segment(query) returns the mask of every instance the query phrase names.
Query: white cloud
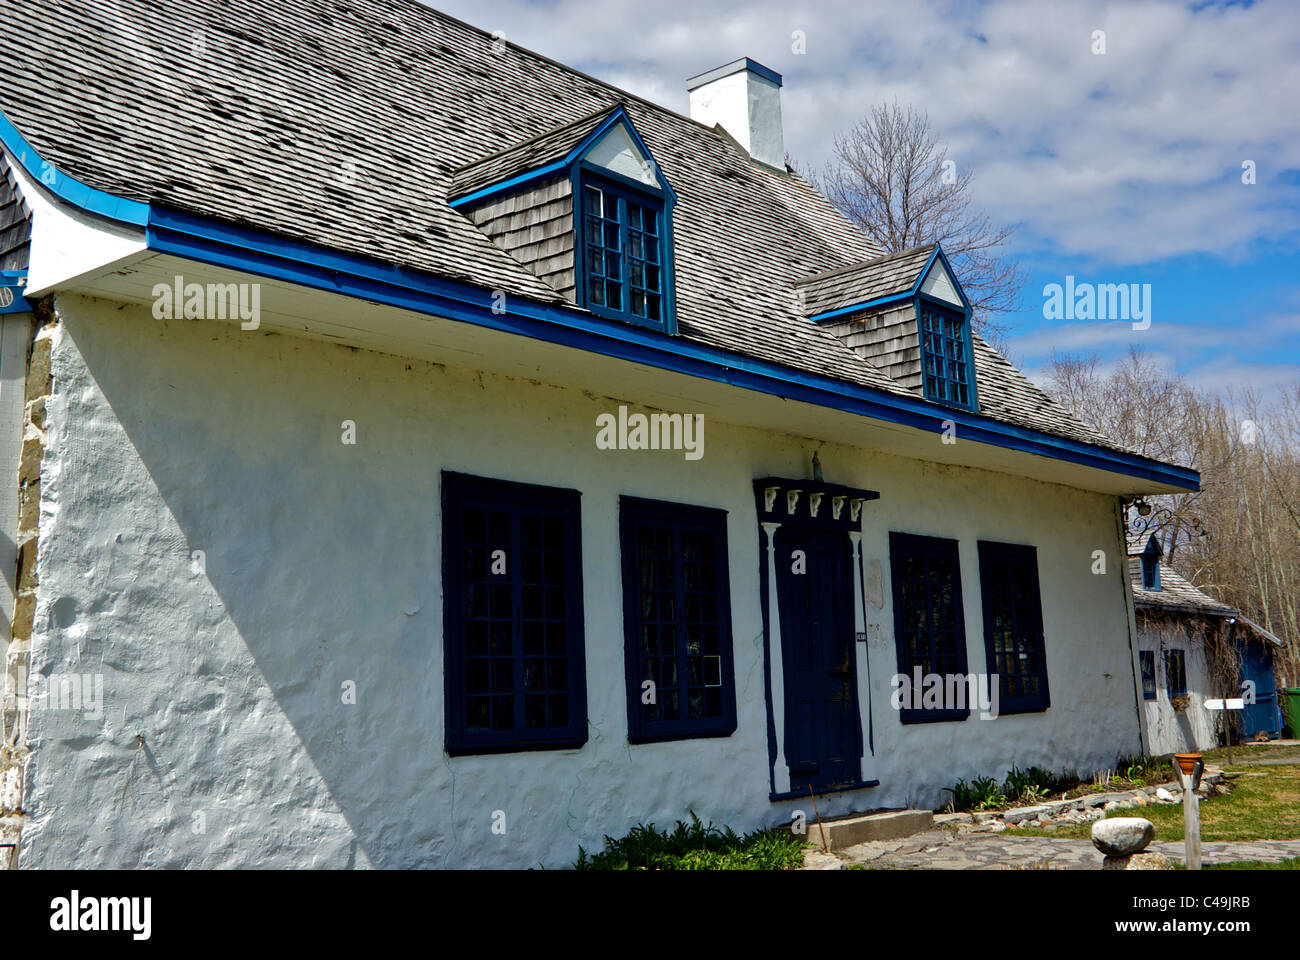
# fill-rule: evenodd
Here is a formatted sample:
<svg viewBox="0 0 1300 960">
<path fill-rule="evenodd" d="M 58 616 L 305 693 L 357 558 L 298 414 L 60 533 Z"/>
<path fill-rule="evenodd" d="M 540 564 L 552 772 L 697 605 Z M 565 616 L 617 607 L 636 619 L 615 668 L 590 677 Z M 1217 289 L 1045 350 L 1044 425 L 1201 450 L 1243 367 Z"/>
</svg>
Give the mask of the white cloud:
<svg viewBox="0 0 1300 960">
<path fill-rule="evenodd" d="M 1300 229 L 1299 192 L 1276 179 L 1279 171 L 1300 169 L 1300 113 L 1293 102 L 1300 87 L 1300 8 L 1284 0 L 1194 10 L 1182 3 L 1146 0 L 1121 5 L 1027 0 L 958 4 L 936 0 L 905 4 L 864 4 L 850 0 L 793 6 L 776 0 L 634 3 L 629 0 L 561 0 L 533 5 L 506 0 L 445 0 L 433 4 L 486 29 L 502 29 L 514 41 L 682 112 L 688 110 L 684 78 L 743 55 L 751 56 L 783 74 L 787 148 L 798 161 L 817 166 L 828 156 L 835 131 L 848 128 L 874 103 L 893 98 L 925 108 L 959 164 L 975 168 L 977 199 L 998 219 L 1025 223 L 1017 243 L 1111 263 L 1139 263 L 1204 251 L 1232 261 L 1247 256 L 1256 244 L 1295 236 Z M 807 35 L 807 55 L 791 53 L 791 32 L 797 28 Z M 1240 184 L 1241 161 L 1255 161 L 1258 184 Z M 1094 29 L 1106 30 L 1106 55 L 1091 53 Z"/>
</svg>

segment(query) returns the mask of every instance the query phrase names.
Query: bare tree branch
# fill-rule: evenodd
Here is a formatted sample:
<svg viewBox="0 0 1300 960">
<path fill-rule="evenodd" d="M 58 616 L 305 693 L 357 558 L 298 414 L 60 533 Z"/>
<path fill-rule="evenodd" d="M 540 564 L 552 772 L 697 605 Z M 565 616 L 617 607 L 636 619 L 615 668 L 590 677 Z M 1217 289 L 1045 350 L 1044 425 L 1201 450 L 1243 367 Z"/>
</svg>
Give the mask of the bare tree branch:
<svg viewBox="0 0 1300 960">
<path fill-rule="evenodd" d="M 888 252 L 898 252 L 932 242 L 941 243 L 972 306 L 975 329 L 1000 347 L 1008 328 L 996 318 L 1019 308 L 1024 279 L 1020 267 L 999 252 L 1017 228 L 1013 225 L 997 226 L 971 204 L 972 171 L 950 163 L 946 148 L 937 141 L 925 113 L 896 103 L 878 105 L 848 132 L 837 135 L 832 158 L 820 180 L 828 197 Z"/>
</svg>

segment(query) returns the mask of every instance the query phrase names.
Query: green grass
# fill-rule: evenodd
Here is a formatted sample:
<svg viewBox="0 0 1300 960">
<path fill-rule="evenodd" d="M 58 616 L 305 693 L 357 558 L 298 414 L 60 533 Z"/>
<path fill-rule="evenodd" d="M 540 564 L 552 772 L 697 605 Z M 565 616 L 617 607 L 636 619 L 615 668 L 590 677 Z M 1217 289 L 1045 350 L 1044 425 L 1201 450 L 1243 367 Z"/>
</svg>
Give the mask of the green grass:
<svg viewBox="0 0 1300 960">
<path fill-rule="evenodd" d="M 1300 839 L 1300 764 L 1242 768 L 1242 772 L 1260 773 L 1264 776 L 1242 776 L 1235 779 L 1236 789 L 1232 794 L 1203 801 L 1201 808 L 1201 837 L 1205 842 Z M 1153 823 L 1158 841 L 1175 841 L 1183 839 L 1183 809 L 1181 804 L 1160 804 L 1108 812 L 1106 817 L 1142 817 Z M 1010 828 L 1003 835 L 1044 836 L 1087 839 L 1091 834 L 1091 824 L 1063 825 L 1051 831 L 1034 828 Z"/>
<path fill-rule="evenodd" d="M 740 837 L 729 827 L 706 826 L 692 812 L 690 824 L 678 820 L 671 833 L 654 829 L 654 824 L 637 824 L 621 840 L 605 836 L 606 850 L 591 856 L 581 847 L 574 868 L 581 870 L 778 870 L 791 869 L 802 865 L 802 841 L 785 830 L 752 832 Z"/>
<path fill-rule="evenodd" d="M 1278 862 L 1248 861 L 1238 861 L 1216 864 L 1203 864 L 1202 870 L 1271 870 L 1300 871 L 1300 858 L 1292 858 Z M 1178 868 L 1185 869 L 1182 864 L 1178 864 Z"/>
<path fill-rule="evenodd" d="M 1234 763 L 1245 760 L 1259 760 L 1263 759 L 1274 760 L 1285 759 L 1300 762 L 1300 746 L 1276 746 L 1259 744 L 1251 746 L 1234 746 L 1232 751 Z M 1203 753 L 1205 758 L 1221 765 L 1226 761 L 1227 753 L 1227 748 L 1217 748 Z"/>
</svg>

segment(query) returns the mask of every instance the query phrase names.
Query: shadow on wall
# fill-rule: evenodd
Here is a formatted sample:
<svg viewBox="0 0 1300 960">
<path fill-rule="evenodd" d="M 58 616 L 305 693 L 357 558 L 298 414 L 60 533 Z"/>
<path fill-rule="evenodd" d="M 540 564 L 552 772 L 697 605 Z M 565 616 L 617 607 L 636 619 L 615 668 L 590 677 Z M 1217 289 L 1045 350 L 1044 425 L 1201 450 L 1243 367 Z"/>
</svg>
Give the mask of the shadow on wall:
<svg viewBox="0 0 1300 960">
<path fill-rule="evenodd" d="M 430 402 L 412 403 L 435 368 L 262 333 L 215 332 L 210 324 L 178 321 L 156 328 L 146 312 L 98 310 L 90 318 L 64 317 L 65 328 L 104 398 L 87 383 L 62 383 L 71 427 L 65 471 L 75 475 L 75 499 L 61 503 L 63 589 L 79 591 L 83 631 L 103 644 L 109 708 L 122 710 L 122 741 L 139 726 L 148 742 L 148 761 L 178 812 L 205 810 L 210 849 L 192 838 L 191 820 L 181 814 L 167 821 L 178 863 L 190 861 L 187 851 L 226 848 L 201 860 L 209 866 L 260 865 L 281 856 L 307 866 L 438 866 L 460 844 L 479 841 L 452 824 L 457 803 L 481 807 L 484 839 L 493 805 L 524 814 L 531 800 L 521 785 L 501 782 L 498 796 L 458 796 L 442 750 L 437 469 L 426 451 L 439 442 L 440 413 Z M 349 418 L 359 424 L 357 445 L 343 445 L 341 423 Z M 133 449 L 104 417 L 105 399 Z M 67 645 L 66 631 L 51 631 L 50 643 Z M 72 571 L 96 571 L 88 585 Z"/>
</svg>

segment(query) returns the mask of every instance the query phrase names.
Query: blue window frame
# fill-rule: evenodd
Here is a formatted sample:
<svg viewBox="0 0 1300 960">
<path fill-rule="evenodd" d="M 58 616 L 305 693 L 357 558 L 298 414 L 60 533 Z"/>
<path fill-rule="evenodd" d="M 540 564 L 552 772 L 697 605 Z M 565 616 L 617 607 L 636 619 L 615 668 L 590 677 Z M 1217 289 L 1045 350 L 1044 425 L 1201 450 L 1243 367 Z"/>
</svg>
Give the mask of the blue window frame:
<svg viewBox="0 0 1300 960">
<path fill-rule="evenodd" d="M 890 532 L 891 574 L 898 672 L 913 682 L 918 668 L 922 677 L 932 673 L 943 677 L 967 674 L 966 640 L 957 541 Z M 945 702 L 940 709 L 919 709 L 906 706 L 899 712 L 903 724 L 964 719 L 969 716 L 970 706 L 968 702 L 958 706 L 946 699 L 949 685 L 944 682 Z"/>
<path fill-rule="evenodd" d="M 459 754 L 578 747 L 587 740 L 581 565 L 580 494 L 576 491 L 443 473 L 443 550 L 446 742 L 448 753 Z"/>
<path fill-rule="evenodd" d="M 987 669 L 999 676 L 999 714 L 1044 711 L 1050 706 L 1036 549 L 1030 546 L 980 541 L 978 545 Z"/>
<path fill-rule="evenodd" d="M 1139 651 L 1143 699 L 1148 701 L 1157 699 L 1156 663 L 1154 651 Z"/>
<path fill-rule="evenodd" d="M 584 169 L 581 176 L 582 276 L 580 284 L 588 308 L 600 314 L 659 329 L 669 329 L 668 272 L 666 251 L 667 221 L 662 197 L 615 182 L 612 176 L 599 176 Z"/>
<path fill-rule="evenodd" d="M 1172 649 L 1165 651 L 1166 688 L 1169 698 L 1173 698 L 1187 695 L 1186 671 L 1185 666 L 1185 651 L 1180 649 Z"/>
<path fill-rule="evenodd" d="M 636 742 L 730 735 L 736 728 L 725 511 L 628 497 L 620 498 L 620 513 L 629 740 Z"/>
<path fill-rule="evenodd" d="M 974 408 L 974 393 L 969 320 L 964 312 L 945 308 L 925 299 L 917 299 L 923 372 L 924 394 L 929 399 L 969 408 Z"/>
</svg>

